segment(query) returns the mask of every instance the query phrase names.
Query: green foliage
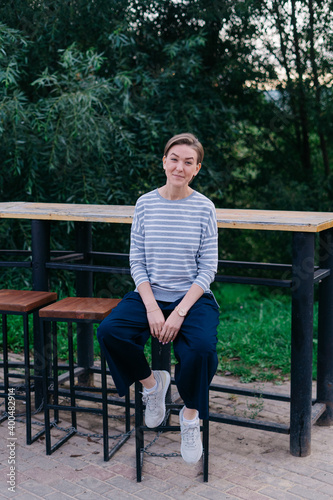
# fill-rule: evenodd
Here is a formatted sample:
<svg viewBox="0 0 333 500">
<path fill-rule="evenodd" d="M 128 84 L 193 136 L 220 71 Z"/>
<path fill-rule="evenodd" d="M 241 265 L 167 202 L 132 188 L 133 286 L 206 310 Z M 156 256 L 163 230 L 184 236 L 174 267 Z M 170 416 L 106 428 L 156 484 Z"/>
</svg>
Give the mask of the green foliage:
<svg viewBox="0 0 333 500">
<path fill-rule="evenodd" d="M 332 175 L 329 169 L 332 153 L 331 30 L 333 19 L 329 2 L 267 1 L 190 0 L 175 2 L 168 0 L 103 0 L 0 1 L 0 165 L 0 200 L 120 204 L 134 204 L 138 196 L 164 182 L 161 159 L 165 143 L 172 134 L 187 130 L 198 135 L 206 148 L 203 167 L 193 186 L 211 198 L 218 207 L 302 210 L 332 210 Z M 244 236 L 228 234 L 221 246 L 222 256 L 234 258 L 241 253 L 254 260 L 289 260 L 288 244 L 275 244 L 275 235 L 264 236 L 253 232 Z M 109 232 L 96 230 L 94 248 L 128 250 L 128 235 L 116 230 L 113 241 Z M 19 243 L 20 226 L 0 227 L 0 247 L 12 244 L 29 246 L 29 239 Z M 51 243 L 56 248 L 69 248 L 70 238 L 55 226 Z M 268 247 L 275 250 L 267 257 Z"/>
</svg>

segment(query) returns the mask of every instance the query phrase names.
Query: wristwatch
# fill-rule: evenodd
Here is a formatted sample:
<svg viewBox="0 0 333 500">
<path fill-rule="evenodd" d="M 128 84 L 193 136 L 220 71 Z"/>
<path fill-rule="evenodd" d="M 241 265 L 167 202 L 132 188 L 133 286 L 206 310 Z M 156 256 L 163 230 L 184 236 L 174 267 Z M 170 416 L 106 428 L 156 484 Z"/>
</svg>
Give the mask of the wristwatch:
<svg viewBox="0 0 333 500">
<path fill-rule="evenodd" d="M 187 315 L 187 311 L 183 309 L 178 306 L 176 306 L 175 309 L 179 315 L 179 316 L 184 317 Z"/>
</svg>

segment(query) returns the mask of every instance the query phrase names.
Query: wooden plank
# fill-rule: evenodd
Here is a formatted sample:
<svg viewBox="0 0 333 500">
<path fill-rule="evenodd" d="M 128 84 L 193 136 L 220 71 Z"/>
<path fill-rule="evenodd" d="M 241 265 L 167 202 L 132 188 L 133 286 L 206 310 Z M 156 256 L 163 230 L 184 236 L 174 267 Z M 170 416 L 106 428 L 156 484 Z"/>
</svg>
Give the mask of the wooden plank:
<svg viewBox="0 0 333 500">
<path fill-rule="evenodd" d="M 218 227 L 230 229 L 267 230 L 286 231 L 319 232 L 333 227 L 333 212 L 310 212 L 255 210 L 244 210 L 219 208 L 216 210 Z M 0 218 L 36 219 L 66 221 L 82 221 L 112 223 L 132 223 L 135 206 L 108 205 L 70 204 L 18 202 L 0 203 Z"/>
<path fill-rule="evenodd" d="M 329 228 L 333 227 L 333 213 L 327 212 L 318 212 L 274 211 L 250 210 L 222 209 L 216 209 L 218 226 L 220 228 L 250 229 L 286 231 L 319 232 Z"/>
<path fill-rule="evenodd" d="M 39 311 L 39 316 L 45 318 L 50 318 L 86 320 L 92 320 L 101 321 L 117 306 L 120 301 L 120 299 L 78 297 L 67 297 L 44 308 Z"/>
<path fill-rule="evenodd" d="M 134 211 L 134 206 L 108 205 L 71 204 L 45 203 L 37 203 L 19 202 L 14 205 L 4 204 L 0 203 L 0 218 L 8 218 L 31 219 L 44 220 L 77 221 L 102 222 L 108 223 L 112 222 L 121 223 L 132 223 Z"/>
<path fill-rule="evenodd" d="M 34 291 L 28 290 L 23 290 L 1 289 L 0 292 L 0 309 L 4 311 L 21 312 L 26 312 L 31 311 L 39 307 L 45 306 L 50 303 L 57 300 L 57 293 L 53 292 Z"/>
</svg>

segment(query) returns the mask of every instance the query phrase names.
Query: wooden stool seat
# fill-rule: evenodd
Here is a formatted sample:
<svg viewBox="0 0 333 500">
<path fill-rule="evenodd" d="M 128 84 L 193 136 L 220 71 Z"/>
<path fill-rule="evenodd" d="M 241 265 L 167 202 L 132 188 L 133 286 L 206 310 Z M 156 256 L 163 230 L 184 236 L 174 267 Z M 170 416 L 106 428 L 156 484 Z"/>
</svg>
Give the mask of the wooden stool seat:
<svg viewBox="0 0 333 500">
<path fill-rule="evenodd" d="M 40 310 L 39 315 L 44 318 L 63 318 L 77 320 L 92 320 L 101 321 L 117 306 L 121 299 L 96 298 L 78 297 L 67 297 Z"/>
<path fill-rule="evenodd" d="M 32 291 L 28 290 L 23 290 L 1 289 L 0 292 L 0 310 L 11 312 L 17 312 L 26 313 L 43 306 L 48 304 L 53 301 L 57 301 L 57 294 L 53 292 Z"/>
</svg>

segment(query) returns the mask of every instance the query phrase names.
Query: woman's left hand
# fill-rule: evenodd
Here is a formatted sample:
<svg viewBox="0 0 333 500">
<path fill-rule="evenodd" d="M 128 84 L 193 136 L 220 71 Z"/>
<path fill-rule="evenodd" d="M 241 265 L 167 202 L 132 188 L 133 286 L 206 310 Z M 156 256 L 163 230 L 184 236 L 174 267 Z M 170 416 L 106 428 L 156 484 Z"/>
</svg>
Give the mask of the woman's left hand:
<svg viewBox="0 0 333 500">
<path fill-rule="evenodd" d="M 156 336 L 161 343 L 166 344 L 173 341 L 176 337 L 185 318 L 178 315 L 177 311 L 173 311 L 169 316 L 165 322 L 163 327 L 160 333 Z"/>
</svg>

